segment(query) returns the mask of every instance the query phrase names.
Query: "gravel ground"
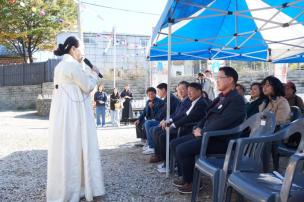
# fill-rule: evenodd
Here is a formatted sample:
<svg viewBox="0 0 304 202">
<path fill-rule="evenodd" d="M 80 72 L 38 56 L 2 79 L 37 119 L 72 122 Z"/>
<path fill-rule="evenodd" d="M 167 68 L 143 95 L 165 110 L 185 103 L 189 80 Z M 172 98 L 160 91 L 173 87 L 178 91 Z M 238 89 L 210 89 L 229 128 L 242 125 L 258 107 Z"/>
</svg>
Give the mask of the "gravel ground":
<svg viewBox="0 0 304 202">
<path fill-rule="evenodd" d="M 34 111 L 20 111 L 18 112 L 0 112 L 0 197 L 0 201 L 45 201 L 46 183 L 47 151 L 47 139 L 48 119 L 37 116 Z M 156 165 L 148 163 L 149 156 L 141 155 L 141 149 L 133 145 L 138 141 L 135 137 L 135 129 L 131 126 L 127 127 L 98 129 L 98 133 L 99 145 L 106 189 L 106 195 L 102 197 L 102 201 L 190 201 L 190 195 L 184 195 L 177 193 L 172 184 L 174 177 L 166 178 L 164 174 L 161 174 L 156 171 Z M 210 197 L 209 180 L 205 185 L 200 193 L 199 201 L 211 201 Z"/>
</svg>

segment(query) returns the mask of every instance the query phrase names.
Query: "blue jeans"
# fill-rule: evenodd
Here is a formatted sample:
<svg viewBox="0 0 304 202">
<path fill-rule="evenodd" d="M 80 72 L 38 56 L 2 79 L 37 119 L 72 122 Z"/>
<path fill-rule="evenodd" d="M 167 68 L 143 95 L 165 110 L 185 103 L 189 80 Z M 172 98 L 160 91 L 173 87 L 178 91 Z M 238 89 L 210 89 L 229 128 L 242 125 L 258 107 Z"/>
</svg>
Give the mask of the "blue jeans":
<svg viewBox="0 0 304 202">
<path fill-rule="evenodd" d="M 152 134 L 152 127 L 158 126 L 160 122 L 155 120 L 146 120 L 144 124 L 144 127 L 146 131 L 146 133 L 148 144 L 150 148 L 154 148 L 155 145 Z"/>
<path fill-rule="evenodd" d="M 120 125 L 120 120 L 119 115 L 120 111 L 118 110 L 111 110 L 110 114 L 111 112 L 111 118 L 112 126 L 116 126 L 119 127 Z"/>
<path fill-rule="evenodd" d="M 99 125 L 101 124 L 100 119 L 100 114 L 102 117 L 102 126 L 105 126 L 105 117 L 106 113 L 105 106 L 96 106 L 96 124 Z"/>
</svg>

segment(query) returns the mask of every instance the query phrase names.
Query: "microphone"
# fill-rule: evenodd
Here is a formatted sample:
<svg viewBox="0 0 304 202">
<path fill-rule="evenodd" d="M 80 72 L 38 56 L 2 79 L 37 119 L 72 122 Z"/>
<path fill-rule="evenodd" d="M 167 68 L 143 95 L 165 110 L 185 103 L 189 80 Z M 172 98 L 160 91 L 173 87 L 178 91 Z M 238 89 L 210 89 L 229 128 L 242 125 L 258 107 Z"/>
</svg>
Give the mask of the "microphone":
<svg viewBox="0 0 304 202">
<path fill-rule="evenodd" d="M 83 60 L 86 65 L 88 65 L 92 70 L 93 68 L 93 66 L 91 62 L 86 58 L 83 59 L 85 60 Z M 104 78 L 103 77 L 101 73 L 98 73 L 98 75 L 100 78 Z"/>
</svg>

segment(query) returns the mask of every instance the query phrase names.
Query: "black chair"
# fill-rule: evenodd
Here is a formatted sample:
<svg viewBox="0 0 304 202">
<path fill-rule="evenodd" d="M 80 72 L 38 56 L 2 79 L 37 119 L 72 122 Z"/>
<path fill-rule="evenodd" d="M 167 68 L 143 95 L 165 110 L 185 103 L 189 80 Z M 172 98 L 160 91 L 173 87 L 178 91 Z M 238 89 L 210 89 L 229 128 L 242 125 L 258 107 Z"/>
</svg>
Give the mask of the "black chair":
<svg viewBox="0 0 304 202">
<path fill-rule="evenodd" d="M 238 143 L 236 148 L 235 161 L 233 167 L 233 173 L 228 177 L 227 188 L 226 201 L 230 201 L 232 190 L 234 190 L 245 198 L 251 201 L 268 202 L 280 202 L 303 201 L 304 197 L 304 155 L 303 151 L 304 147 L 304 118 L 296 120 L 289 125 L 270 136 L 266 137 L 244 138 L 237 140 Z M 290 157 L 290 158 L 284 177 L 277 172 L 269 173 L 263 173 L 261 168 L 257 168 L 248 170 L 248 165 L 245 160 L 249 160 L 256 163 L 257 165 L 261 164 L 262 151 L 263 145 L 288 138 L 295 133 L 301 133 L 301 141 L 296 153 Z M 250 150 L 247 149 L 251 146 Z"/>
<path fill-rule="evenodd" d="M 212 179 L 213 191 L 213 201 L 223 201 L 226 180 L 229 173 L 230 175 L 232 164 L 234 159 L 234 155 L 236 144 L 236 139 L 230 140 L 226 153 L 223 157 L 218 156 L 220 155 L 207 154 L 207 147 L 213 145 L 208 145 L 208 142 L 211 137 L 230 136 L 237 133 L 240 138 L 244 131 L 250 131 L 249 138 L 270 135 L 274 132 L 275 128 L 275 115 L 271 112 L 265 112 L 263 113 L 258 113 L 252 116 L 240 125 L 232 129 L 226 130 L 207 132 L 203 134 L 202 144 L 201 151 L 200 155 L 196 162 L 195 166 L 193 182 L 192 197 L 192 202 L 196 201 L 200 185 L 201 177 L 203 175 L 207 175 Z M 251 164 L 251 162 L 247 162 L 249 166 L 257 166 Z"/>
<path fill-rule="evenodd" d="M 295 153 L 297 149 L 297 147 L 300 141 L 300 134 L 293 134 L 292 136 L 288 138 L 288 142 L 285 142 L 284 144 L 283 140 L 277 143 L 275 143 L 274 153 L 273 156 L 273 161 L 274 167 L 277 171 L 279 167 L 279 161 L 280 157 L 289 157 Z M 291 121 L 294 121 L 302 117 L 302 114 L 300 108 L 296 106 L 291 106 L 291 113 L 290 118 L 291 116 Z M 287 126 L 289 126 L 288 125 L 281 127 L 283 128 Z"/>
</svg>

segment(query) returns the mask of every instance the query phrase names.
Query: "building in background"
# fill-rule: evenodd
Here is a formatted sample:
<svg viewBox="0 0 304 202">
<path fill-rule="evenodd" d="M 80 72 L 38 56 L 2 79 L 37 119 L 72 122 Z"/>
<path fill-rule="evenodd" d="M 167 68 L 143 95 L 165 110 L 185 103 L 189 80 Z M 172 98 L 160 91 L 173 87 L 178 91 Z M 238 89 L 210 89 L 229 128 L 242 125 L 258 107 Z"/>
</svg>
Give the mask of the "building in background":
<svg viewBox="0 0 304 202">
<path fill-rule="evenodd" d="M 119 34 L 115 36 L 116 40 L 114 41 L 113 33 L 109 32 L 103 33 L 84 33 L 84 37 L 85 53 L 86 57 L 104 73 L 109 72 L 113 72 L 114 66 L 116 70 L 117 74 L 126 74 L 127 69 L 129 73 L 138 70 L 143 70 L 149 67 L 148 62 L 145 57 L 145 52 L 147 44 L 149 40 L 149 36 L 141 35 Z M 63 43 L 66 38 L 71 35 L 78 36 L 78 33 L 71 33 L 65 32 L 57 35 L 57 43 Z M 116 49 L 116 55 L 114 52 L 114 45 Z M 115 60 L 115 54 L 116 56 L 116 63 Z"/>
</svg>

